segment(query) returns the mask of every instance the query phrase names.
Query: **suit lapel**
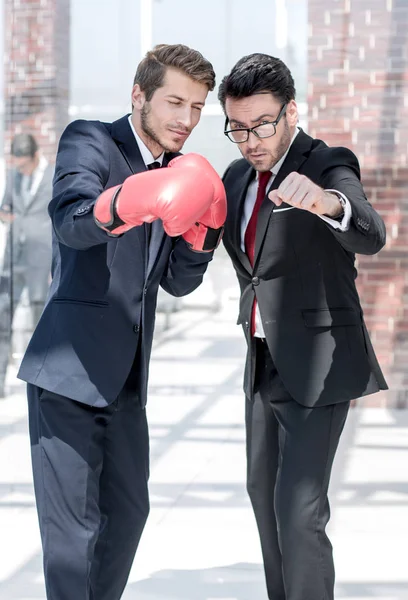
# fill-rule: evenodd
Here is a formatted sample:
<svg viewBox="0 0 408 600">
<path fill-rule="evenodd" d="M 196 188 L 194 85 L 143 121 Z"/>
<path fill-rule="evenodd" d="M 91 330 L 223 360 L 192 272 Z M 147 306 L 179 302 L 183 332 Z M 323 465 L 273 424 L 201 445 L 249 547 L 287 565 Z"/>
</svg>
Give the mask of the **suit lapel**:
<svg viewBox="0 0 408 600">
<path fill-rule="evenodd" d="M 248 165 L 247 169 L 237 180 L 235 189 L 238 190 L 239 197 L 237 207 L 233 214 L 235 218 L 232 224 L 233 246 L 236 250 L 238 257 L 245 268 L 248 272 L 252 272 L 252 268 L 250 262 L 246 253 L 241 250 L 241 226 L 243 211 L 249 185 L 255 176 L 255 172 L 253 168 Z"/>
<path fill-rule="evenodd" d="M 268 228 L 269 220 L 274 210 L 276 205 L 268 199 L 268 192 L 279 187 L 282 182 L 291 172 L 299 170 L 306 158 L 311 146 L 312 138 L 300 130 L 291 147 L 286 158 L 268 190 L 259 211 L 257 225 L 255 244 L 255 266 L 258 259 L 260 250 Z M 281 208 L 288 207 L 284 203 Z"/>
<path fill-rule="evenodd" d="M 125 116 L 111 124 L 112 126 L 111 134 L 129 167 L 133 174 L 139 173 L 145 171 L 146 167 L 143 160 L 137 143 L 128 121 L 128 116 Z"/>
<path fill-rule="evenodd" d="M 151 233 L 149 247 L 149 256 L 148 261 L 146 278 L 148 278 L 153 269 L 160 254 L 161 250 L 166 238 L 165 232 L 163 228 L 162 221 L 158 219 L 158 220 L 152 222 L 151 227 Z M 167 153 L 164 155 L 162 168 L 166 168 L 168 164 L 177 154 Z"/>
<path fill-rule="evenodd" d="M 128 121 L 128 116 L 125 116 L 112 123 L 111 135 L 115 142 L 130 170 L 132 174 L 140 173 L 146 170 L 146 167 L 142 158 L 139 148 Z M 143 227 L 143 236 L 135 235 L 133 239 L 137 240 L 140 247 L 140 250 L 145 259 L 145 268 L 147 267 L 148 251 L 146 247 L 147 242 L 146 229 L 147 228 Z"/>
<path fill-rule="evenodd" d="M 147 170 L 144 162 L 134 135 L 129 124 L 128 116 L 124 116 L 112 124 L 112 137 L 116 142 L 119 148 L 132 173 L 136 174 Z M 165 234 L 161 220 L 155 220 L 150 226 L 150 240 L 148 241 L 146 235 L 146 246 L 144 254 L 147 258 L 146 265 L 146 279 L 148 278 L 156 263 L 161 248 L 165 239 Z M 175 154 L 164 154 L 163 167 L 167 166 L 168 162 L 177 155 Z M 147 226 L 143 229 L 147 230 Z"/>
</svg>

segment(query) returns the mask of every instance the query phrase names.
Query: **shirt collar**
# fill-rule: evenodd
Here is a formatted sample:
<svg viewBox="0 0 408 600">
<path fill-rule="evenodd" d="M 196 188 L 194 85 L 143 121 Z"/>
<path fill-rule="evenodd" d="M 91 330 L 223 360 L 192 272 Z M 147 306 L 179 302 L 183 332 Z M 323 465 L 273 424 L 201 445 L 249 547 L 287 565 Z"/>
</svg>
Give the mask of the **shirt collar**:
<svg viewBox="0 0 408 600">
<path fill-rule="evenodd" d="M 275 177 L 278 173 L 282 165 L 285 160 L 290 149 L 295 139 L 299 133 L 300 129 L 296 127 L 296 129 L 294 133 L 288 148 L 284 155 L 281 158 L 272 168 L 271 170 L 271 174 Z M 259 177 L 259 172 L 257 172 L 256 179 L 260 178 Z"/>
<path fill-rule="evenodd" d="M 135 129 L 131 119 L 131 115 L 129 115 L 128 119 L 132 131 L 134 135 L 140 151 L 141 155 L 146 167 L 150 164 L 154 162 L 159 162 L 162 167 L 162 163 L 163 165 L 164 151 L 156 160 L 152 154 L 143 141 L 137 133 Z"/>
</svg>

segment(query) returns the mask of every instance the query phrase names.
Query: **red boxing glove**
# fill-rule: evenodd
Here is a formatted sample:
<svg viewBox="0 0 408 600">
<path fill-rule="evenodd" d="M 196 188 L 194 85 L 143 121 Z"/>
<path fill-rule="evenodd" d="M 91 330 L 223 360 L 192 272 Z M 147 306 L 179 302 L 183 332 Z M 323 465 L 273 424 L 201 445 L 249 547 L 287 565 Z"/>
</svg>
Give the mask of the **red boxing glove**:
<svg viewBox="0 0 408 600">
<path fill-rule="evenodd" d="M 221 179 L 208 161 L 203 156 L 193 153 L 174 158 L 168 165 L 174 169 L 187 167 L 196 169 L 197 175 L 197 183 L 201 187 L 201 181 L 206 177 L 211 180 L 214 187 L 214 199 L 207 211 L 194 224 L 190 229 L 183 234 L 183 237 L 192 250 L 199 252 L 208 252 L 212 251 L 219 245 L 223 232 L 223 226 L 225 222 L 227 213 L 227 205 L 225 189 Z"/>
<path fill-rule="evenodd" d="M 163 228 L 169 236 L 178 236 L 186 231 L 207 211 L 214 199 L 214 186 L 210 178 L 205 178 L 197 185 L 197 174 L 196 169 L 188 168 L 172 169 L 162 168 L 141 173 L 128 177 L 122 185 L 107 189 L 98 198 L 94 206 L 94 218 L 97 225 L 106 231 L 115 235 L 121 234 L 145 222 L 149 223 L 159 218 L 163 221 Z"/>
</svg>

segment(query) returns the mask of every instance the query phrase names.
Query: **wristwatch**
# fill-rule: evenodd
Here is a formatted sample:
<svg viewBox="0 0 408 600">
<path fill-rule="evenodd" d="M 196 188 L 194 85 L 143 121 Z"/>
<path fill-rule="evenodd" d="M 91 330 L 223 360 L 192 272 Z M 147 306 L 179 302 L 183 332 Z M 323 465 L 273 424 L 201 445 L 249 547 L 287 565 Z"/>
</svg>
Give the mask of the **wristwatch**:
<svg viewBox="0 0 408 600">
<path fill-rule="evenodd" d="M 335 195 L 338 199 L 342 207 L 342 212 L 338 215 L 335 217 L 333 217 L 333 221 L 334 220 L 341 222 L 344 216 L 345 212 L 346 202 L 343 196 L 338 191 L 334 190 L 325 190 L 328 192 Z"/>
</svg>

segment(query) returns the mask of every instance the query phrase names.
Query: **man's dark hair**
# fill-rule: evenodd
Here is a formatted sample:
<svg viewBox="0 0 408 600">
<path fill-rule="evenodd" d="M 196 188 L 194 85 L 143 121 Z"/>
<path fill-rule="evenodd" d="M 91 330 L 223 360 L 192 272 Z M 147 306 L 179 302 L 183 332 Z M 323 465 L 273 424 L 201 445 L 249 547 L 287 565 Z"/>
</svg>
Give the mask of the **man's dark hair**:
<svg viewBox="0 0 408 600">
<path fill-rule="evenodd" d="M 209 91 L 213 90 L 215 86 L 215 73 L 212 64 L 199 52 L 181 44 L 172 45 L 162 44 L 155 46 L 152 50 L 147 53 L 145 57 L 138 66 L 133 85 L 138 84 L 145 95 L 147 101 L 150 101 L 155 91 L 163 85 L 167 68 L 173 68 L 183 73 L 195 81 L 203 83 L 207 86 Z"/>
<path fill-rule="evenodd" d="M 270 93 L 283 104 L 288 103 L 290 100 L 295 99 L 296 92 L 293 78 L 289 69 L 280 59 L 261 53 L 255 53 L 244 57 L 238 61 L 232 69 L 229 75 L 224 77 L 219 87 L 218 98 L 225 112 L 225 103 L 227 97 L 239 99 L 262 93 Z"/>
<path fill-rule="evenodd" d="M 21 133 L 16 135 L 13 139 L 11 143 L 11 155 L 15 157 L 29 157 L 33 158 L 38 149 L 38 145 L 33 135 L 25 133 Z"/>
</svg>

